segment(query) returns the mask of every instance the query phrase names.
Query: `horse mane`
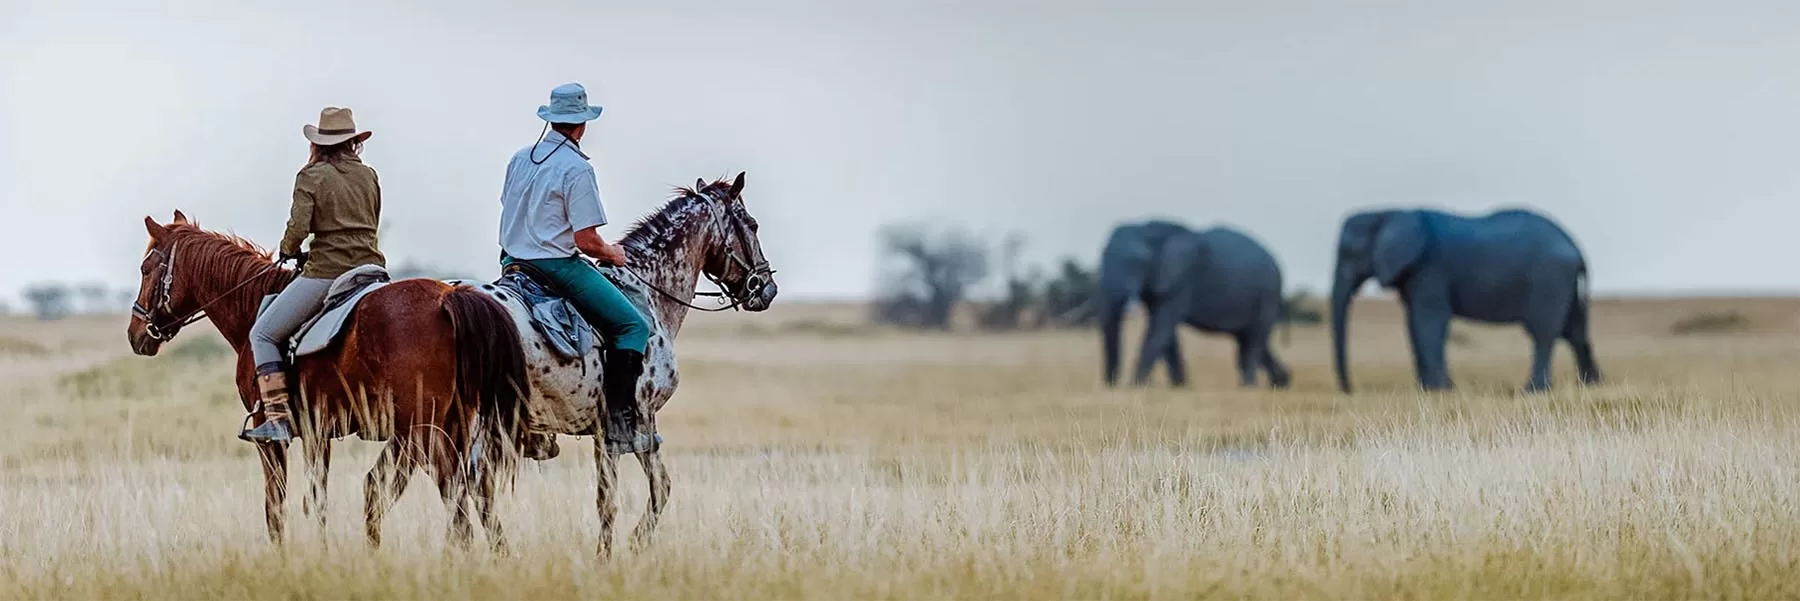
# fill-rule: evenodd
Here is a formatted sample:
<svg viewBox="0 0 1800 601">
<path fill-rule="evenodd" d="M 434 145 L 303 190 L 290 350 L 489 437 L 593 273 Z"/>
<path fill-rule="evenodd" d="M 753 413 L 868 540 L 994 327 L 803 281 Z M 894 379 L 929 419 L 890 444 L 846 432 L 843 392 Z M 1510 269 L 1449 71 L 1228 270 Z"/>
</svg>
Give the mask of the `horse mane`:
<svg viewBox="0 0 1800 601">
<path fill-rule="evenodd" d="M 226 277 L 236 276 L 264 268 L 274 261 L 269 251 L 236 234 L 210 231 L 190 223 L 175 223 L 166 226 L 167 236 L 180 244 L 180 253 L 190 260 L 200 261 L 202 268 L 196 272 L 215 274 Z"/>
<path fill-rule="evenodd" d="M 183 244 L 200 244 L 207 247 L 228 247 L 243 251 L 263 259 L 272 261 L 272 253 L 238 234 L 206 230 L 193 223 L 177 223 L 165 226 L 171 235 L 183 236 Z M 196 236 L 199 239 L 188 239 Z"/>
<path fill-rule="evenodd" d="M 621 245 L 645 251 L 659 249 L 670 245 L 686 231 L 687 217 L 695 213 L 697 208 L 710 200 L 710 194 L 721 189 L 729 189 L 732 183 L 721 178 L 696 189 L 683 186 L 673 188 L 670 199 L 658 210 L 637 220 L 627 231 L 621 239 Z"/>
</svg>

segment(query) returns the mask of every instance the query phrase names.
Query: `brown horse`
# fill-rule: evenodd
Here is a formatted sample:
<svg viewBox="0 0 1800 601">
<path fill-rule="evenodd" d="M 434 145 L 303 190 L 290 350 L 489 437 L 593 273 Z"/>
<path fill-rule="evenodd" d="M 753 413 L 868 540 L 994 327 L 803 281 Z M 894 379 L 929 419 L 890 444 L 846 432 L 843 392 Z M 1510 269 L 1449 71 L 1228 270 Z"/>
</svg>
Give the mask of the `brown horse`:
<svg viewBox="0 0 1800 601">
<path fill-rule="evenodd" d="M 297 437 L 305 441 L 311 486 L 303 508 L 324 525 L 325 486 L 332 440 L 347 436 L 388 441 L 366 480 L 365 527 L 370 544 L 380 544 L 380 521 L 420 465 L 435 477 L 443 501 L 452 514 L 447 534 L 452 543 L 467 547 L 473 536 L 467 505 L 473 476 L 477 508 L 485 513 L 492 507 L 493 478 L 481 475 L 505 469 L 512 453 L 479 453 L 478 443 L 494 448 L 514 446 L 529 385 L 517 329 L 504 308 L 473 288 L 425 279 L 406 279 L 372 291 L 360 301 L 334 344 L 297 362 L 295 385 Z M 144 218 L 151 239 L 141 267 L 142 280 L 127 333 L 135 354 L 152 356 L 185 325 L 207 317 L 238 354 L 236 386 L 247 411 L 259 400 L 248 336 L 263 296 L 279 292 L 295 274 L 269 258 L 268 253 L 241 239 L 200 229 L 178 211 L 169 225 Z M 287 443 L 258 444 L 264 476 L 266 524 L 271 541 L 282 542 L 287 475 Z M 489 530 L 490 540 L 497 549 L 506 546 L 501 531 Z"/>
</svg>

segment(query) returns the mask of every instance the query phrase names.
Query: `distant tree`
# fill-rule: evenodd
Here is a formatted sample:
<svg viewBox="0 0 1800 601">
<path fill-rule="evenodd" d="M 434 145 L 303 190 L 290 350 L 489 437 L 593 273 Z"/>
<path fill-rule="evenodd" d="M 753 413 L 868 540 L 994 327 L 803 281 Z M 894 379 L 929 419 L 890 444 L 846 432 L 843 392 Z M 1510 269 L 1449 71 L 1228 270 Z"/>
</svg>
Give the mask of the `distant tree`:
<svg viewBox="0 0 1800 601">
<path fill-rule="evenodd" d="M 877 322 L 923 329 L 949 329 L 955 307 L 966 299 L 969 289 L 987 276 L 989 268 L 989 252 L 986 244 L 974 234 L 960 228 L 950 227 L 935 229 L 923 224 L 902 224 L 885 227 L 880 234 L 881 251 L 887 267 L 873 306 L 874 318 Z"/>
<path fill-rule="evenodd" d="M 41 320 L 56 320 L 67 316 L 70 312 L 70 306 L 72 294 L 70 290 L 66 285 L 58 283 L 40 283 L 32 286 L 23 291 L 23 295 L 27 302 L 32 306 L 34 314 Z"/>
<path fill-rule="evenodd" d="M 1047 325 L 1062 327 L 1091 325 L 1097 316 L 1098 285 L 1096 272 L 1081 265 L 1074 258 L 1064 258 L 1056 275 L 1045 282 L 1041 298 L 1042 311 Z"/>
<path fill-rule="evenodd" d="M 983 329 L 996 330 L 1018 329 L 1028 325 L 1027 320 L 1035 317 L 1039 285 L 1036 273 L 1021 275 L 1018 269 L 1019 256 L 1024 248 L 1024 237 L 1016 232 L 1011 232 L 999 244 L 1002 284 L 1002 289 L 998 300 L 987 305 L 978 315 L 977 325 Z"/>
<path fill-rule="evenodd" d="M 1300 324 L 1309 325 L 1322 323 L 1324 319 L 1324 309 L 1321 301 L 1306 290 L 1302 289 L 1291 294 L 1284 299 L 1283 314 L 1283 319 L 1291 324 Z"/>
<path fill-rule="evenodd" d="M 85 312 L 98 314 L 110 312 L 111 308 L 108 302 L 109 291 L 105 283 L 91 282 L 82 284 L 76 287 L 75 292 L 81 297 Z"/>
</svg>

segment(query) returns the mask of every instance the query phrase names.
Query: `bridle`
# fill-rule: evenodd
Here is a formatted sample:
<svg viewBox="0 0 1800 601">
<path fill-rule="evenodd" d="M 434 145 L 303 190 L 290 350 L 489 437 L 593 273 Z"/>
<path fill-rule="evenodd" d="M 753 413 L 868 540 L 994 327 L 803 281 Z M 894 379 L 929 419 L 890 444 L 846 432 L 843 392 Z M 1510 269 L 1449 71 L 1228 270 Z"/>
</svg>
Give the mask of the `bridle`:
<svg viewBox="0 0 1800 601">
<path fill-rule="evenodd" d="M 773 281 L 772 276 L 776 271 L 771 268 L 769 262 L 765 259 L 753 265 L 739 252 L 738 235 L 735 228 L 722 228 L 716 217 L 713 225 L 716 231 L 722 229 L 729 233 L 727 258 L 748 273 L 745 277 L 741 288 L 728 285 L 722 278 L 702 270 L 702 274 L 720 290 L 715 292 L 695 291 L 693 296 L 719 297 L 723 304 L 713 307 L 702 307 L 661 288 L 629 266 L 623 268 L 645 285 L 662 296 L 689 309 L 707 312 L 721 312 L 727 310 L 740 310 L 742 305 L 751 298 L 762 293 Z M 694 192 L 707 201 L 722 202 L 702 191 Z"/>
<path fill-rule="evenodd" d="M 142 302 L 134 301 L 132 307 L 132 315 L 145 321 L 145 334 L 153 340 L 164 342 L 171 340 L 182 328 L 206 317 L 205 310 L 281 266 L 283 261 L 274 262 L 230 289 L 180 316 L 169 319 L 167 323 L 159 324 L 156 316 L 159 311 L 165 316 L 172 312 L 173 267 L 180 242 L 174 242 L 166 254 L 159 248 L 152 248 L 146 259 L 161 255 L 162 261 L 160 268 L 161 274 L 150 297 L 151 307 L 146 307 Z"/>
</svg>

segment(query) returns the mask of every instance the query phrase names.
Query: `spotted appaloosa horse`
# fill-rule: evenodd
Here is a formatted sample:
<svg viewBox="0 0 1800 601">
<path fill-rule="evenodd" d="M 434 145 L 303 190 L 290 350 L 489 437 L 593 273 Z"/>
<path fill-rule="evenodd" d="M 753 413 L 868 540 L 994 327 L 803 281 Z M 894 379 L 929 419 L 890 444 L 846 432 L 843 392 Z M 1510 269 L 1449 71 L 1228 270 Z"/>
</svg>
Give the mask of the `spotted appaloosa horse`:
<svg viewBox="0 0 1800 601">
<path fill-rule="evenodd" d="M 470 461 L 473 440 L 514 440 L 523 421 L 524 359 L 515 323 L 500 305 L 474 288 L 425 279 L 398 280 L 363 297 L 334 344 L 297 361 L 295 422 L 305 446 L 311 484 L 304 508 L 324 524 L 325 484 L 332 440 L 350 435 L 387 442 L 366 482 L 365 526 L 370 543 L 379 545 L 381 517 L 403 490 L 412 471 L 421 464 L 434 477 L 451 517 L 448 535 L 452 543 L 465 547 L 473 538 L 468 511 L 468 471 L 490 472 L 506 468 L 507 453 L 490 454 L 498 463 L 488 470 Z M 245 240 L 199 229 L 177 210 L 171 225 L 144 218 L 151 239 L 141 267 L 142 281 L 127 332 L 133 351 L 151 357 L 185 325 L 206 316 L 237 352 L 236 386 L 247 410 L 259 399 L 248 337 L 262 297 L 280 291 L 295 275 Z M 287 443 L 258 444 L 264 476 L 266 525 L 272 542 L 282 542 L 287 475 Z M 477 506 L 491 505 L 492 487 L 475 493 Z M 490 531 L 490 541 L 498 548 L 506 544 L 498 531 Z M 222 424 L 217 436 L 232 435 Z"/>
<path fill-rule="evenodd" d="M 644 372 L 637 386 L 643 423 L 654 433 L 656 412 L 666 404 L 678 387 L 678 371 L 672 343 L 693 304 L 696 284 L 702 273 L 720 287 L 732 306 L 760 312 L 771 305 L 778 291 L 757 237 L 758 225 L 748 212 L 741 196 L 745 178 L 741 172 L 734 181 L 696 182 L 695 188 L 678 188 L 675 197 L 656 212 L 638 222 L 620 241 L 628 256 L 628 271 L 639 278 L 650 300 L 652 329 Z M 556 356 L 531 322 L 528 310 L 518 297 L 501 288 L 486 285 L 482 288 L 507 308 L 523 336 L 532 394 L 526 403 L 524 444 L 527 455 L 537 460 L 555 457 L 555 434 L 594 436 L 598 480 L 597 499 L 601 528 L 598 550 L 603 557 L 611 552 L 615 514 L 616 455 L 606 452 L 601 429 L 604 404 L 616 401 L 603 398 L 599 341 L 589 348 L 581 362 Z M 648 509 L 634 531 L 634 544 L 647 543 L 670 494 L 670 480 L 658 449 L 636 454 L 649 482 Z M 491 529 L 499 528 L 491 511 L 481 510 L 483 524 Z"/>
</svg>

